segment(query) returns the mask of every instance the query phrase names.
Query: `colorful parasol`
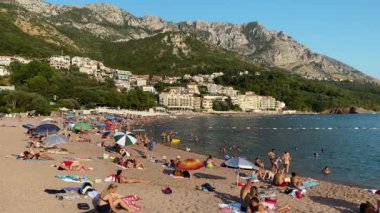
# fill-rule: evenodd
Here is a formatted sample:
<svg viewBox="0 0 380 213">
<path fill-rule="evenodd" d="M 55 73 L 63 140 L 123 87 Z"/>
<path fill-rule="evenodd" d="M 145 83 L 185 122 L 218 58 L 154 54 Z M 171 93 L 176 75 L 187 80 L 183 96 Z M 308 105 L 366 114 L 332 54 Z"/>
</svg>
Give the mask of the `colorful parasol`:
<svg viewBox="0 0 380 213">
<path fill-rule="evenodd" d="M 183 170 L 185 171 L 192 170 L 196 170 L 201 168 L 205 166 L 204 165 L 201 161 L 197 159 L 194 159 L 190 158 L 192 159 L 187 159 L 179 162 L 179 164 L 175 167 L 179 170 Z"/>
<path fill-rule="evenodd" d="M 72 127 L 76 130 L 90 130 L 91 128 L 92 127 L 88 124 L 83 122 L 79 122 L 77 123 Z"/>
<path fill-rule="evenodd" d="M 134 134 L 130 132 L 117 132 L 116 134 L 115 132 L 114 138 L 116 143 L 122 146 L 126 146 L 129 145 L 134 144 L 138 141 L 137 140 Z"/>
</svg>

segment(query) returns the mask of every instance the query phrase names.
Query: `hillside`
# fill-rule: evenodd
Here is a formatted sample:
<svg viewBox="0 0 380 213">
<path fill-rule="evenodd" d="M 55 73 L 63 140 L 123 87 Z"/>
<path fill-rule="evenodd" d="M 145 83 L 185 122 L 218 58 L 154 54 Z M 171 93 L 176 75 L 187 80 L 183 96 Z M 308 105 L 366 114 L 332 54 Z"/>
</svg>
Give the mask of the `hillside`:
<svg viewBox="0 0 380 213">
<path fill-rule="evenodd" d="M 104 61 L 116 67 L 144 72 L 148 72 L 147 69 L 159 73 L 165 70 L 169 73 L 201 72 L 214 67 L 211 59 L 217 59 L 217 64 L 226 64 L 226 60 L 235 64 L 260 64 L 264 66 L 275 66 L 291 73 L 307 78 L 333 80 L 378 81 L 347 65 L 326 56 L 314 53 L 282 31 L 270 31 L 260 24 L 255 22 L 238 25 L 227 23 L 213 23 L 202 21 L 174 23 L 165 21 L 155 16 L 136 17 L 126 11 L 108 4 L 89 4 L 82 7 L 47 4 L 38 0 L 3 0 L 8 3 L 0 4 L 2 13 L 9 17 L 8 26 L 11 22 L 15 25 L 9 30 L 24 32 L 24 36 L 30 36 L 38 43 L 26 44 L 19 44 L 36 47 L 34 52 L 30 53 L 28 49 L 6 51 L 24 55 L 28 54 L 39 56 L 53 52 L 60 52 L 87 56 Z M 192 49 L 191 57 L 184 57 L 177 52 L 169 51 L 166 44 L 157 46 L 157 42 L 150 50 L 140 48 L 148 45 L 135 45 L 153 41 L 164 33 L 191 35 L 192 40 L 184 40 L 186 47 L 196 43 L 202 46 L 199 50 L 205 50 L 211 45 L 214 50 L 207 50 L 207 54 L 196 53 L 197 49 Z M 154 58 L 151 63 L 160 61 L 157 66 L 143 65 L 130 59 L 131 54 L 112 56 L 116 53 L 124 53 L 128 51 L 119 49 L 132 50 Z M 206 54 L 208 59 L 199 59 L 205 56 Z M 185 58 L 188 62 L 184 62 Z"/>
</svg>

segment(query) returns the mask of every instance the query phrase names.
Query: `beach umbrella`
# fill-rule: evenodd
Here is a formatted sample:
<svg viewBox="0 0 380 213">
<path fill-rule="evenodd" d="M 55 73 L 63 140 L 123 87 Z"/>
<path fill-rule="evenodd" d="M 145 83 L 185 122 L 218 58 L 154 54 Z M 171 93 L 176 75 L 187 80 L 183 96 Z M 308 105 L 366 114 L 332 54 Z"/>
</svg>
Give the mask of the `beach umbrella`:
<svg viewBox="0 0 380 213">
<path fill-rule="evenodd" d="M 116 143 L 122 146 L 126 146 L 129 145 L 134 144 L 138 141 L 137 140 L 134 134 L 130 132 L 117 132 L 116 134 L 115 132 L 114 138 Z"/>
<path fill-rule="evenodd" d="M 57 133 L 60 129 L 59 127 L 54 124 L 43 124 L 36 126 L 33 130 L 34 132 L 38 134 L 42 134 L 42 133 L 47 135 L 52 134 L 53 134 Z"/>
<path fill-rule="evenodd" d="M 238 169 L 237 176 L 237 180 L 236 184 L 238 184 L 239 179 L 240 169 L 244 169 L 259 170 L 259 167 L 258 167 L 252 162 L 243 158 L 239 157 L 235 157 L 228 160 L 223 163 L 225 165 L 228 167 L 236 168 Z"/>
<path fill-rule="evenodd" d="M 21 126 L 29 130 L 32 129 L 36 128 L 31 124 L 25 124 Z"/>
<path fill-rule="evenodd" d="M 178 170 L 182 170 L 186 171 L 191 170 L 196 170 L 201 168 L 205 166 L 204 165 L 199 159 L 195 159 L 191 158 L 189 159 L 185 159 L 187 160 L 180 161 L 176 167 Z"/>
<path fill-rule="evenodd" d="M 43 142 L 48 145 L 53 145 L 65 143 L 69 142 L 69 139 L 64 136 L 55 134 L 47 136 L 47 139 Z"/>
<path fill-rule="evenodd" d="M 76 130 L 90 130 L 91 128 L 92 127 L 88 124 L 83 122 L 79 122 L 77 123 L 72 127 Z"/>
<path fill-rule="evenodd" d="M 95 126 L 98 128 L 104 128 L 108 126 L 104 123 L 97 123 Z"/>
</svg>

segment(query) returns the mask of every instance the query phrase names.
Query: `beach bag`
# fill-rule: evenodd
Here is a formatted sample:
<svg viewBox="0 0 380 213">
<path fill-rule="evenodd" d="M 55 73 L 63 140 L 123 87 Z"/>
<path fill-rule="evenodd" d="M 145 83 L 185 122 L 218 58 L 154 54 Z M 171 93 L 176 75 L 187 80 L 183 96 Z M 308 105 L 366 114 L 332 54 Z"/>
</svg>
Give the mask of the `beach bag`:
<svg viewBox="0 0 380 213">
<path fill-rule="evenodd" d="M 163 192 L 165 194 L 172 194 L 172 189 L 171 191 L 170 187 L 168 187 L 164 189 Z"/>
<path fill-rule="evenodd" d="M 86 182 L 82 184 L 79 190 L 79 193 L 83 195 L 87 194 L 88 192 L 96 190 L 93 187 L 93 183 L 91 182 Z"/>
<path fill-rule="evenodd" d="M 78 209 L 82 210 L 86 210 L 90 209 L 90 206 L 86 203 L 78 203 L 77 205 Z"/>
<path fill-rule="evenodd" d="M 184 171 L 183 173 L 183 177 L 186 178 L 190 178 L 190 173 L 188 171 Z"/>
<path fill-rule="evenodd" d="M 174 176 L 182 176 L 182 172 L 181 171 L 176 169 L 175 171 L 174 169 Z"/>
<path fill-rule="evenodd" d="M 207 190 L 207 191 L 211 191 L 211 192 L 215 191 L 215 188 L 210 185 L 209 183 L 206 183 L 201 186 Z"/>
</svg>

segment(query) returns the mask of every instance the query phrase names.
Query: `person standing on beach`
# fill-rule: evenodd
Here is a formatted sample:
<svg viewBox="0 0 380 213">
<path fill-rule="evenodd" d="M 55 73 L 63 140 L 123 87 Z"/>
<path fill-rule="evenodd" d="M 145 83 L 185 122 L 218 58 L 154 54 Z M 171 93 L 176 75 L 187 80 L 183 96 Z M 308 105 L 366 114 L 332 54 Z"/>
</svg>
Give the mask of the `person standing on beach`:
<svg viewBox="0 0 380 213">
<path fill-rule="evenodd" d="M 268 156 L 271 163 L 271 169 L 274 173 L 275 171 L 275 164 L 274 164 L 276 153 L 275 155 L 275 150 L 273 147 L 272 149 L 269 153 L 268 151 L 267 157 Z"/>
<path fill-rule="evenodd" d="M 145 133 L 143 143 L 144 148 L 144 152 L 145 158 L 148 158 L 148 154 L 147 151 L 148 153 L 148 148 L 147 148 L 149 143 L 149 139 L 147 133 Z"/>
<path fill-rule="evenodd" d="M 285 170 L 286 175 L 288 172 L 289 174 L 289 170 L 290 162 L 291 158 L 289 152 L 285 151 L 282 157 L 283 163 L 283 167 Z"/>
</svg>

